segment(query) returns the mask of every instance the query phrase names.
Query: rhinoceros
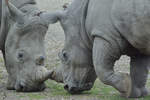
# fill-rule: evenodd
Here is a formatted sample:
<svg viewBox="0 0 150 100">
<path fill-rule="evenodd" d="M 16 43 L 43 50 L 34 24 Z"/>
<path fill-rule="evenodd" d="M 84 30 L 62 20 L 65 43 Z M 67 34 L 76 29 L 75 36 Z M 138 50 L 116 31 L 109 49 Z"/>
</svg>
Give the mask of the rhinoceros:
<svg viewBox="0 0 150 100">
<path fill-rule="evenodd" d="M 52 19 L 48 16 L 49 14 L 50 13 L 40 11 L 37 6 L 35 0 L 10 0 L 8 3 L 8 0 L 5 3 L 5 0 L 0 0 L 0 19 L 1 17 L 0 24 L 0 50 L 2 51 L 5 64 L 8 73 L 8 77 L 7 88 L 10 89 L 14 89 L 14 90 L 26 92 L 31 91 L 40 91 L 44 89 L 45 88 L 44 81 L 47 80 L 51 72 L 46 69 L 44 64 L 46 56 L 45 53 L 44 40 L 49 24 L 48 22 L 47 24 L 47 19 Z"/>
<path fill-rule="evenodd" d="M 123 96 L 128 97 L 140 97 L 148 95 L 148 92 L 145 86 L 148 74 L 148 68 L 150 65 L 150 4 L 150 0 L 89 0 L 75 0 L 64 10 L 58 11 L 53 20 L 51 17 L 51 21 L 59 21 L 64 31 L 65 35 L 65 42 L 63 50 L 58 54 L 62 62 L 62 66 L 55 69 L 51 75 L 50 78 L 55 80 L 59 82 L 63 82 L 65 84 L 64 87 L 69 93 L 79 93 L 85 90 L 91 89 L 96 78 L 98 77 L 103 83 L 111 86 L 118 90 Z M 119 59 L 121 55 L 127 55 L 131 58 L 130 65 L 130 74 L 121 72 L 114 72 L 114 65 L 115 61 Z"/>
</svg>

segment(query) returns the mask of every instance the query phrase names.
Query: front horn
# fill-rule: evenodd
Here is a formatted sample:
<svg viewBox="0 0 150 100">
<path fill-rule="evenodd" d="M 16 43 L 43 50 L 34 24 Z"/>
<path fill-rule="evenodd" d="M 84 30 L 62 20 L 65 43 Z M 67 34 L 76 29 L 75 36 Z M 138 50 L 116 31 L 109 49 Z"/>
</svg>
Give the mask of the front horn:
<svg viewBox="0 0 150 100">
<path fill-rule="evenodd" d="M 5 9 L 5 11 L 9 11 L 7 12 L 11 15 L 10 16 L 12 19 L 20 24 L 23 24 L 26 19 L 25 20 L 25 15 L 22 11 L 17 8 L 11 3 L 7 0 L 3 0 L 2 2 L 3 6 Z"/>
<path fill-rule="evenodd" d="M 50 13 L 46 12 L 45 12 L 40 15 L 40 17 L 44 20 L 47 25 L 56 23 L 58 21 L 65 17 L 65 11 L 57 11 L 53 12 Z"/>
</svg>

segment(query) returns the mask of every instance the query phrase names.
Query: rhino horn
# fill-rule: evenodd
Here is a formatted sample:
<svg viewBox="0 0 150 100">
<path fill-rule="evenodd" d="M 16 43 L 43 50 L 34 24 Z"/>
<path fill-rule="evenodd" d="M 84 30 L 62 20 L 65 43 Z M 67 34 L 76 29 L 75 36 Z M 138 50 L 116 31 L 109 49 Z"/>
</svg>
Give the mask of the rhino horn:
<svg viewBox="0 0 150 100">
<path fill-rule="evenodd" d="M 59 68 L 54 68 L 54 69 L 50 71 L 49 77 L 51 80 L 55 80 L 56 82 L 63 83 L 63 79 L 62 72 Z"/>
<path fill-rule="evenodd" d="M 9 12 L 10 16 L 12 19 L 20 24 L 24 23 L 25 19 L 25 15 L 22 11 L 17 8 L 11 3 L 7 0 L 3 0 L 3 4 L 6 10 L 7 8 L 8 10 L 8 14 Z"/>
<path fill-rule="evenodd" d="M 50 12 L 52 13 L 46 12 L 41 14 L 40 16 L 43 20 L 44 18 L 44 22 L 45 21 L 47 25 L 55 23 L 60 20 L 64 17 L 65 17 L 65 11 L 57 11 L 53 12 Z"/>
</svg>

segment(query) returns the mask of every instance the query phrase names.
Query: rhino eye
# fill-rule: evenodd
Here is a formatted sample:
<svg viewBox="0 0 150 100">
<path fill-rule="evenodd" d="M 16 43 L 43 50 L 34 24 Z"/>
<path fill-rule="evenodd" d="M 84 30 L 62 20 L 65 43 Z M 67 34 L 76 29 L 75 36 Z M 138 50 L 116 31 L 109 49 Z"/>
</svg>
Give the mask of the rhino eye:
<svg viewBox="0 0 150 100">
<path fill-rule="evenodd" d="M 20 60 L 18 61 L 23 61 L 24 54 L 21 52 L 17 54 L 19 55 L 16 57 Z"/>
<path fill-rule="evenodd" d="M 23 58 L 23 53 L 19 53 L 18 56 L 18 58 Z"/>
<path fill-rule="evenodd" d="M 68 57 L 66 52 L 63 52 L 62 55 L 65 60 L 67 60 Z"/>
<path fill-rule="evenodd" d="M 67 52 L 63 50 L 59 55 L 60 59 L 64 62 L 68 61 L 68 56 Z"/>
</svg>

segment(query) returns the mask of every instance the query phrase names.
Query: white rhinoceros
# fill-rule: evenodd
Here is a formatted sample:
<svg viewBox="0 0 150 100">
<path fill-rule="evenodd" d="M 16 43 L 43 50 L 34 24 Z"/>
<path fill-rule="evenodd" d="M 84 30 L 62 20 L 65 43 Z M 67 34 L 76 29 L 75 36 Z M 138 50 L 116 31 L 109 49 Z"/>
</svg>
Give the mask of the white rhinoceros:
<svg viewBox="0 0 150 100">
<path fill-rule="evenodd" d="M 64 82 L 66 90 L 71 93 L 78 93 L 87 90 L 91 89 L 96 78 L 98 76 L 102 82 L 115 88 L 125 96 L 128 97 L 140 97 L 148 95 L 147 89 L 145 87 L 146 82 L 148 73 L 148 68 L 150 65 L 150 4 L 150 0 L 74 0 L 72 4 L 68 6 L 68 8 L 63 11 L 58 11 L 54 18 L 48 21 L 53 21 L 59 20 L 63 29 L 65 33 L 65 43 L 64 48 L 59 55 L 62 62 L 62 67 L 55 70 L 50 78 L 60 82 Z M 119 73 L 114 71 L 114 65 L 115 61 L 119 59 L 121 55 L 127 55 L 131 57 L 131 63 L 130 75 L 123 73 Z"/>
<path fill-rule="evenodd" d="M 41 12 L 37 7 L 35 0 L 10 0 L 10 2 L 4 0 L 0 0 L 0 19 L 1 17 L 0 24 L 0 50 L 2 51 L 5 62 L 5 65 L 9 76 L 8 77 L 8 81 L 7 88 L 10 89 L 14 89 L 18 91 L 27 91 L 25 92 L 32 91 L 40 91 L 44 89 L 45 88 L 44 81 L 47 80 L 50 73 L 45 67 L 44 63 L 45 59 L 45 53 L 44 40 L 48 27 L 47 18 L 52 19 L 46 15 L 50 15 L 46 12 Z"/>
</svg>

